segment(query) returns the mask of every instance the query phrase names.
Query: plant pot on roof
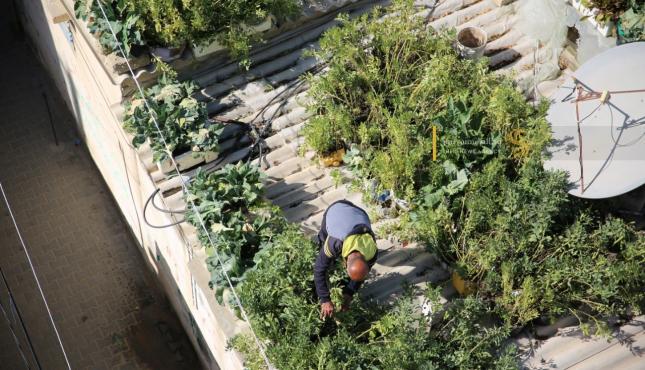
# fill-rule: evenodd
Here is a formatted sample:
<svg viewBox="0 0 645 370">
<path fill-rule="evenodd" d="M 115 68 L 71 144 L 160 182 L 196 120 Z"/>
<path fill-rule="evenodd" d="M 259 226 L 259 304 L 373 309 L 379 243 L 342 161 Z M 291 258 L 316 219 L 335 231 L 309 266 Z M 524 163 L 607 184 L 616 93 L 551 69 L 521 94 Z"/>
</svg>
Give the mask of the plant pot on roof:
<svg viewBox="0 0 645 370">
<path fill-rule="evenodd" d="M 614 22 L 623 11 L 627 9 L 627 2 L 622 0 L 572 0 L 573 7 L 579 11 L 582 16 L 581 20 L 587 20 L 597 29 L 600 34 L 606 37 L 611 36 L 614 30 L 615 22 Z"/>
<path fill-rule="evenodd" d="M 160 47 L 156 47 L 152 48 L 151 53 L 153 56 L 158 58 L 164 62 L 168 62 L 172 61 L 181 57 L 186 46 L 186 43 L 182 43 L 178 46 Z"/>
<path fill-rule="evenodd" d="M 482 28 L 476 27 L 465 27 L 457 33 L 456 47 L 458 52 L 462 58 L 469 59 L 477 59 L 483 56 L 487 40 L 487 33 Z"/>
<path fill-rule="evenodd" d="M 343 162 L 344 157 L 346 152 L 344 148 L 342 148 L 325 155 L 321 155 L 319 159 L 321 165 L 325 167 L 339 167 Z"/>
<path fill-rule="evenodd" d="M 209 151 L 200 151 L 199 147 L 194 147 L 191 149 L 177 150 L 173 152 L 172 157 L 178 168 L 181 171 L 191 168 L 203 163 L 209 163 L 218 158 L 219 154 L 217 151 L 207 150 Z M 158 169 L 165 174 L 169 174 L 175 171 L 175 168 L 172 159 L 166 155 L 163 159 L 157 160 L 156 163 Z"/>
<path fill-rule="evenodd" d="M 225 33 L 219 33 L 213 41 L 193 42 L 191 45 L 194 57 L 198 60 L 203 60 L 215 53 L 230 48 L 230 41 Z M 276 18 L 270 14 L 269 15 L 257 23 L 255 24 L 248 24 L 244 22 L 240 23 L 239 28 L 243 36 L 255 36 L 268 31 L 276 24 Z"/>
<path fill-rule="evenodd" d="M 132 142 L 137 147 L 148 141 L 153 151 L 153 159 L 157 164 L 161 172 L 166 173 L 172 172 L 175 168 L 169 155 L 172 155 L 180 170 L 189 168 L 203 162 L 209 162 L 217 158 L 219 138 L 223 126 L 208 119 L 205 103 L 199 102 L 191 96 L 197 87 L 194 83 L 189 81 L 179 82 L 176 78 L 176 73 L 164 64 L 158 64 L 162 70 L 162 74 L 157 84 L 146 90 L 144 98 L 138 94 L 127 104 L 124 125 L 125 130 L 134 135 Z"/>
<path fill-rule="evenodd" d="M 98 0 L 77 0 L 74 4 L 75 14 L 77 18 L 88 22 L 88 30 L 98 41 L 105 54 L 118 53 L 120 56 L 120 46 L 128 59 L 130 56 L 139 56 L 145 48 L 145 43 L 142 36 L 143 23 L 138 15 L 131 6 L 125 5 L 121 2 L 109 0 L 101 0 L 101 7 Z M 114 36 L 112 32 L 116 35 L 116 41 Z"/>
<path fill-rule="evenodd" d="M 451 281 L 453 286 L 458 293 L 462 296 L 467 296 L 473 294 L 477 291 L 477 285 L 475 282 L 464 279 L 460 273 L 457 270 L 453 270 L 451 277 Z"/>
</svg>

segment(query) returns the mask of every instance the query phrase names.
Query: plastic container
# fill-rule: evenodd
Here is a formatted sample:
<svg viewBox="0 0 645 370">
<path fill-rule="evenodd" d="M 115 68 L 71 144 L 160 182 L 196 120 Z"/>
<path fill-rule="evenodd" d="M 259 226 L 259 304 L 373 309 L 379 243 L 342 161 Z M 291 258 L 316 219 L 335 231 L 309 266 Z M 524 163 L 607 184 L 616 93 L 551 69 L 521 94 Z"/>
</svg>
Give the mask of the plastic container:
<svg viewBox="0 0 645 370">
<path fill-rule="evenodd" d="M 460 56 L 466 59 L 477 59 L 483 56 L 484 51 L 487 41 L 487 34 L 482 28 L 476 27 L 466 27 L 458 32 L 456 46 Z"/>
<path fill-rule="evenodd" d="M 345 154 L 345 150 L 346 149 L 342 148 L 340 149 L 335 151 L 325 156 L 321 156 L 320 158 L 320 162 L 322 166 L 327 167 L 339 167 L 343 162 L 343 158 Z"/>
</svg>

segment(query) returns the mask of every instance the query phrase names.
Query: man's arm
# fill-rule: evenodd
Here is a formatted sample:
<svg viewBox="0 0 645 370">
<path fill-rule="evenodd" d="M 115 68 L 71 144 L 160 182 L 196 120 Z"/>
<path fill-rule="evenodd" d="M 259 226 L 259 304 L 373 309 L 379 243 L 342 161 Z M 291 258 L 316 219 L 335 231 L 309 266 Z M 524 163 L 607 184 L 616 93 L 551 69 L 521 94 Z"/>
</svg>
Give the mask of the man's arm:
<svg viewBox="0 0 645 370">
<path fill-rule="evenodd" d="M 331 302 L 329 286 L 327 279 L 327 272 L 330 267 L 336 258 L 330 251 L 328 243 L 324 242 L 321 247 L 318 256 L 316 259 L 314 267 L 314 280 L 317 294 L 321 303 Z"/>
</svg>

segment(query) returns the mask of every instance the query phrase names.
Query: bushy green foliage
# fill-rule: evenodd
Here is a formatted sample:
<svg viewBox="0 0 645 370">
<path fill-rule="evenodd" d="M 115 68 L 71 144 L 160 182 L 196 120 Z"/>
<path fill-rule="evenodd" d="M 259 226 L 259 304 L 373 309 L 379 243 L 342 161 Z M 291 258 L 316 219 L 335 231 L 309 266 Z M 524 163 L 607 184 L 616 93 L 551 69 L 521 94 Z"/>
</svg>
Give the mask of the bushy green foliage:
<svg viewBox="0 0 645 370">
<path fill-rule="evenodd" d="M 221 301 L 224 291 L 228 286 L 225 274 L 226 272 L 234 285 L 244 280 L 245 274 L 263 256 L 259 253 L 285 226 L 286 221 L 280 216 L 279 209 L 271 205 L 263 199 L 262 173 L 255 166 L 240 163 L 236 165 L 230 164 L 219 170 L 211 173 L 198 172 L 189 184 L 185 202 L 190 205 L 186 213 L 186 220 L 197 228 L 200 240 L 205 247 L 208 257 L 206 262 L 211 273 L 210 287 L 216 290 L 216 297 Z M 202 226 L 202 221 L 207 229 L 208 234 Z M 193 202 L 197 209 L 192 207 Z"/>
<path fill-rule="evenodd" d="M 146 38 L 152 45 L 171 46 L 179 46 L 188 41 L 198 44 L 212 41 L 216 39 L 230 49 L 234 57 L 243 57 L 247 55 L 250 47 L 250 42 L 255 39 L 248 29 L 243 28 L 242 23 L 249 25 L 257 23 L 272 14 L 282 19 L 296 14 L 300 8 L 300 0 L 253 0 L 231 1 L 191 0 L 133 0 L 134 7 L 145 22 Z"/>
<path fill-rule="evenodd" d="M 645 279 L 645 239 L 623 221 L 609 217 L 605 219 L 581 202 L 572 200 L 566 195 L 567 181 L 563 173 L 544 171 L 541 161 L 531 160 L 522 165 L 513 179 L 507 176 L 508 169 L 500 159 L 488 163 L 482 171 L 474 174 L 465 195 L 451 204 L 456 218 L 448 216 L 433 226 L 427 238 L 423 233 L 428 227 L 420 229 L 419 236 L 431 242 L 431 248 L 456 265 L 463 275 L 479 284 L 479 294 L 494 300 L 505 310 L 505 316 L 512 324 L 521 326 L 542 315 L 553 317 L 571 313 L 587 317 L 590 308 L 592 316 L 626 313 L 630 309 L 639 307 L 644 297 L 642 283 Z M 429 208 L 419 212 L 436 215 L 437 211 Z M 444 211 L 451 206 L 443 202 Z"/>
<path fill-rule="evenodd" d="M 583 202 L 570 199 L 567 193 L 569 185 L 565 174 L 543 170 L 542 151 L 551 137 L 545 118 L 546 104 L 533 108 L 509 80 L 498 77 L 488 71 L 486 59 L 476 62 L 459 59 L 452 47 L 453 34 L 425 28 L 408 1 L 394 2 L 392 13 L 376 22 L 371 19 L 383 14 L 380 10 L 352 21 L 343 18 L 341 27 L 330 30 L 322 39 L 319 56 L 329 63 L 329 72 L 312 80 L 312 108 L 316 114 L 305 129 L 307 143 L 320 154 L 341 147 L 350 147 L 345 162 L 371 193 L 374 181 L 378 190 L 393 190 L 395 196 L 410 201 L 413 210 L 403 216 L 397 233 L 405 239 L 422 241 L 433 251 L 460 271 L 464 277 L 478 284 L 480 298 L 493 301 L 510 325 L 521 326 L 542 315 L 555 316 L 571 313 L 595 319 L 604 315 L 625 313 L 630 307 L 642 311 L 644 271 L 645 241 L 629 225 L 595 211 Z M 432 126 L 437 128 L 437 161 L 432 160 Z"/>
<path fill-rule="evenodd" d="M 108 19 L 127 55 L 130 56 L 131 45 L 145 45 L 165 47 L 179 47 L 188 42 L 200 44 L 216 40 L 227 47 L 233 57 L 248 62 L 248 53 L 252 43 L 260 39 L 247 27 L 265 19 L 270 14 L 282 20 L 297 14 L 302 5 L 300 0 L 251 0 L 229 1 L 191 0 L 75 0 L 75 10 L 77 18 L 90 21 L 88 30 L 97 36 L 106 53 L 118 52 L 118 43 L 114 41 L 107 22 L 97 3 L 101 1 Z"/>
<path fill-rule="evenodd" d="M 89 21 L 88 27 L 90 32 L 98 37 L 99 42 L 106 53 L 118 52 L 120 45 L 127 56 L 131 56 L 132 46 L 141 46 L 145 44 L 142 35 L 143 23 L 137 13 L 135 13 L 132 7 L 132 3 L 126 0 L 76 0 L 74 4 L 76 17 L 85 21 Z M 101 1 L 105 16 L 97 2 Z M 112 31 L 116 34 L 118 40 L 115 40 Z"/>
<path fill-rule="evenodd" d="M 144 92 L 145 97 L 138 93 L 126 105 L 126 112 L 124 122 L 124 128 L 129 132 L 134 134 L 133 145 L 138 147 L 149 139 L 154 153 L 154 160 L 162 160 L 169 155 L 168 150 L 173 154 L 179 154 L 191 150 L 196 153 L 208 151 L 217 152 L 222 125 L 209 120 L 205 104 L 196 100 L 191 94 L 198 88 L 192 81 L 179 82 L 176 77 L 176 73 L 167 66 L 161 64 L 157 64 L 163 71 L 156 84 Z M 151 109 L 168 148 L 164 144 L 148 107 Z M 147 106 L 143 103 L 146 98 Z"/>
<path fill-rule="evenodd" d="M 418 306 L 409 294 L 401 298 L 390 308 L 372 306 L 358 299 L 353 300 L 351 311 L 337 313 L 333 320 L 321 320 L 314 291 L 312 263 L 317 251 L 313 243 L 293 226 L 273 240 L 271 247 L 263 249 L 255 270 L 249 273 L 245 282 L 239 288 L 240 297 L 251 318 L 253 327 L 267 346 L 268 354 L 273 365 L 281 369 L 511 369 L 517 368 L 513 348 L 504 345 L 510 328 L 496 324 L 494 313 L 487 303 L 477 298 L 459 299 L 440 309 L 436 290 L 430 292 L 438 312 L 432 322 L 420 314 Z M 232 346 L 246 355 L 246 366 L 252 369 L 266 368 L 249 336 L 239 336 L 232 341 Z M 340 290 L 337 279 L 332 278 L 332 292 Z"/>
<path fill-rule="evenodd" d="M 329 68 L 325 74 L 312 78 L 311 109 L 316 113 L 304 130 L 307 144 L 321 154 L 354 144 L 362 159 L 360 171 L 363 176 L 375 179 L 380 189 L 392 189 L 397 197 L 410 200 L 426 185 L 434 191 L 457 180 L 463 184 L 467 176 L 496 152 L 513 149 L 511 145 L 503 145 L 507 136 L 527 120 L 538 119 L 537 111 L 530 106 L 510 82 L 489 73 L 487 60 L 473 61 L 461 60 L 453 48 L 454 32 L 437 32 L 423 26 L 423 18 L 413 16 L 414 10 L 408 1 L 397 1 L 393 6 L 393 15 L 375 22 L 370 19 L 383 14 L 381 9 L 352 21 L 341 16 L 342 25 L 327 32 L 322 39 L 319 57 L 325 60 Z M 437 128 L 437 161 L 433 161 L 432 128 Z"/>
</svg>

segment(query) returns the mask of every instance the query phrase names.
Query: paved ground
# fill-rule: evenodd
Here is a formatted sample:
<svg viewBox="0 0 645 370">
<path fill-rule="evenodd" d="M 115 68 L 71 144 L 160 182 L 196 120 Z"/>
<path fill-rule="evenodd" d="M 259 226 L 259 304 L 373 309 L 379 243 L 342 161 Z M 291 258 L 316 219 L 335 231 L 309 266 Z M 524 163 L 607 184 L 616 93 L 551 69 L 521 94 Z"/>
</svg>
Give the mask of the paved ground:
<svg viewBox="0 0 645 370">
<path fill-rule="evenodd" d="M 0 17 L 0 42 L 3 46 L 0 61 L 0 180 L 4 186 L 25 239 L 72 365 L 76 369 L 198 369 L 196 358 L 173 313 L 158 290 L 106 187 L 85 148 L 77 142 L 77 135 L 69 113 L 55 91 L 46 74 L 24 42 L 20 41 L 8 26 L 7 15 L 3 13 Z M 0 265 L 6 274 L 33 340 L 36 352 L 44 369 L 64 369 L 65 365 L 32 275 L 5 206 L 0 204 Z M 4 317 L 0 314 L 0 369 L 21 369 L 27 367 L 21 360 Z M 59 143 L 55 144 L 43 93 L 47 94 Z M 9 308 L 7 291 L 0 281 L 0 301 L 5 309 Z M 29 350 L 21 334 L 23 349 Z"/>
</svg>

